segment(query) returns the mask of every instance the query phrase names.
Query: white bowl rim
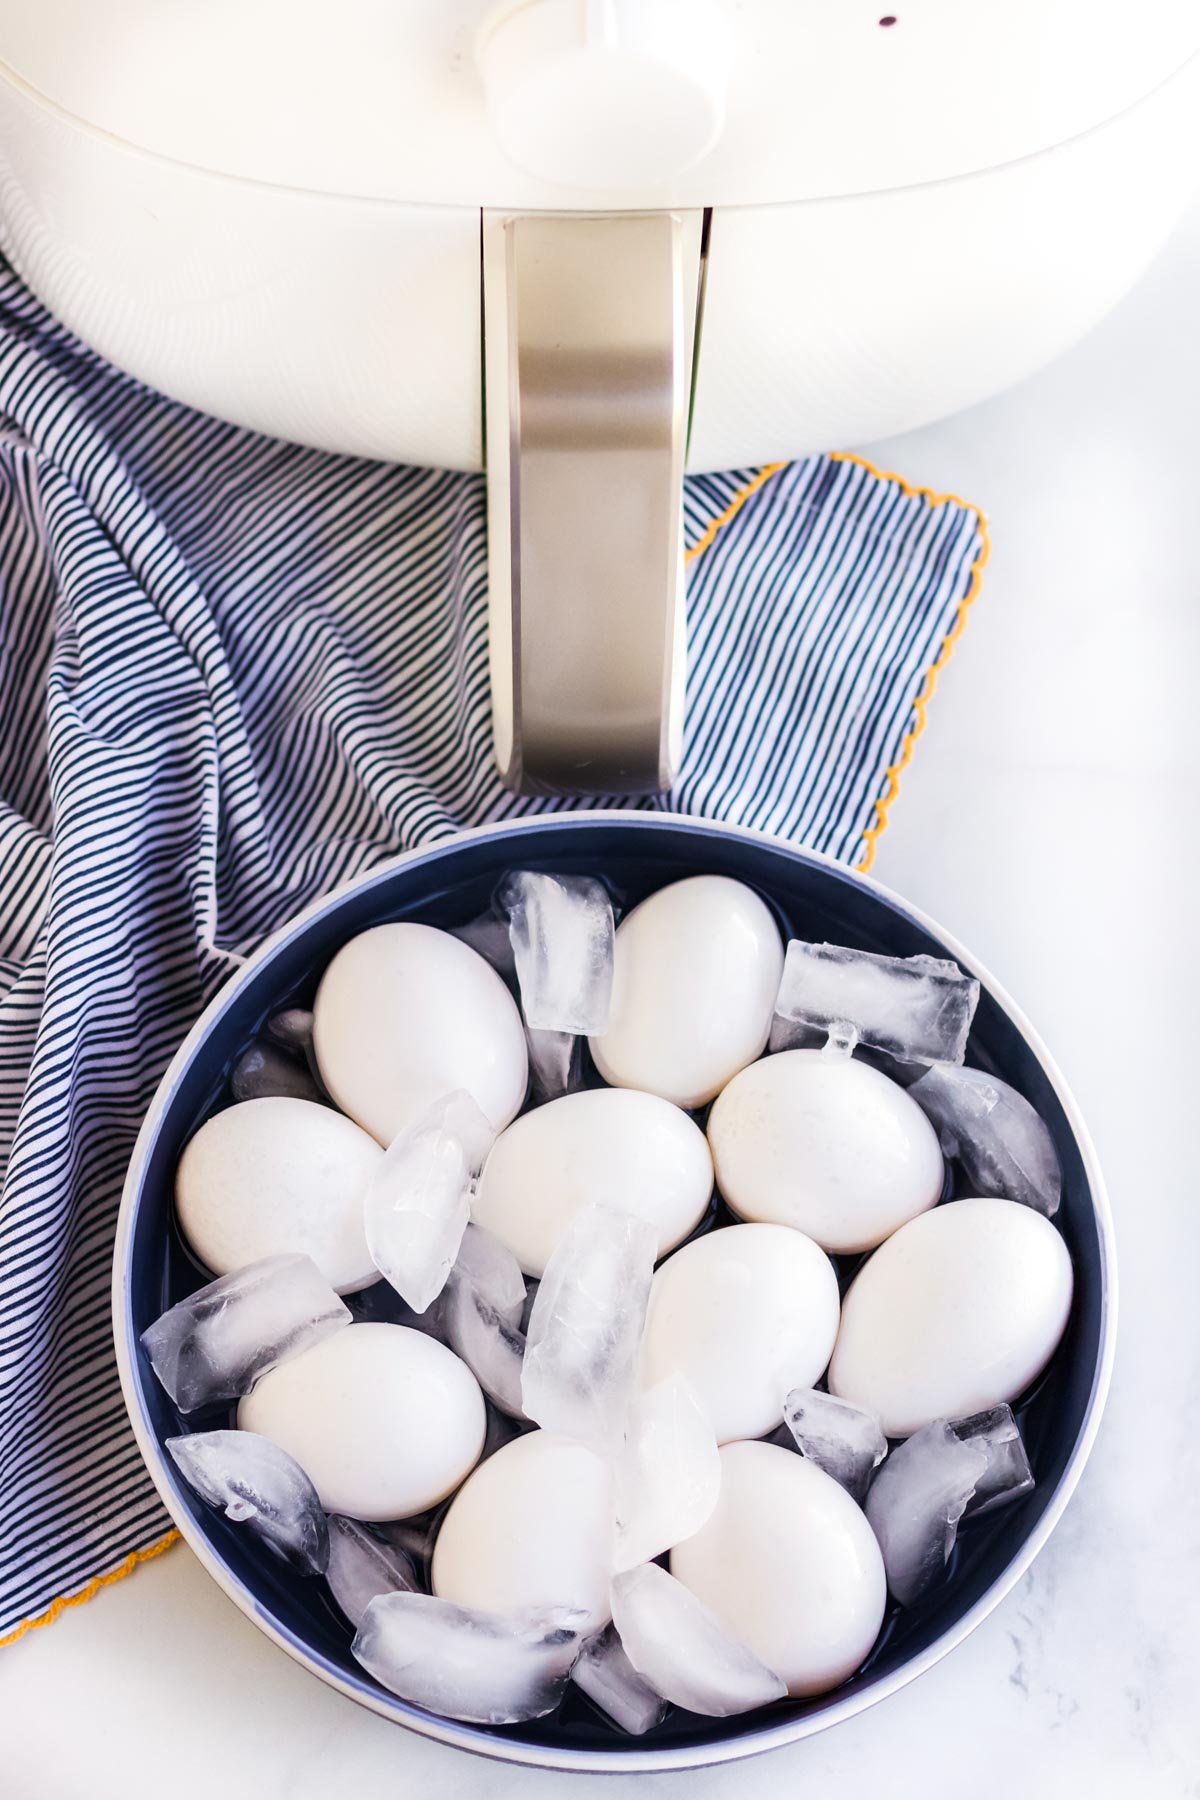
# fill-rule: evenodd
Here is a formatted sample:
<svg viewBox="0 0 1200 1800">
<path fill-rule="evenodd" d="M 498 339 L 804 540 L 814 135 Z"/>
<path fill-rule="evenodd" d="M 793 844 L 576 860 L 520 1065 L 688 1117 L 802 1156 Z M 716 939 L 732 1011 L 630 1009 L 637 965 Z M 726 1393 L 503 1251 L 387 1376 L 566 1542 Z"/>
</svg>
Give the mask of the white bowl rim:
<svg viewBox="0 0 1200 1800">
<path fill-rule="evenodd" d="M 1094 1444 L 1111 1381 L 1117 1321 L 1115 1237 L 1108 1197 L 1094 1145 L 1073 1095 L 1030 1020 L 973 954 L 932 917 L 869 874 L 767 831 L 683 813 L 605 808 L 575 811 L 547 811 L 466 828 L 382 861 L 311 902 L 261 943 L 200 1014 L 163 1075 L 136 1140 L 120 1203 L 113 1261 L 113 1334 L 121 1386 L 134 1435 L 156 1490 L 181 1534 L 210 1576 L 253 1623 L 301 1665 L 350 1699 L 439 1742 L 508 1763 L 566 1771 L 610 1773 L 664 1772 L 737 1761 L 817 1734 L 898 1692 L 953 1650 L 995 1609 L 1025 1574 L 1061 1519 Z M 605 821 L 647 830 L 683 826 L 702 834 L 758 842 L 860 881 L 928 931 L 979 981 L 1021 1034 L 1056 1094 L 1082 1158 L 1097 1218 L 1100 1253 L 1100 1348 L 1083 1423 L 1057 1486 L 1022 1546 L 981 1597 L 940 1636 L 886 1677 L 814 1713 L 712 1743 L 604 1749 L 534 1745 L 489 1734 L 487 1730 L 433 1715 L 349 1681 L 269 1617 L 229 1573 L 180 1501 L 167 1476 L 164 1455 L 148 1423 L 131 1355 L 133 1332 L 128 1285 L 128 1258 L 143 1167 L 168 1105 L 195 1051 L 237 992 L 274 950 L 353 893 L 386 881 L 398 870 L 474 840 L 492 837 L 514 838 L 549 826 L 580 830 Z"/>
</svg>

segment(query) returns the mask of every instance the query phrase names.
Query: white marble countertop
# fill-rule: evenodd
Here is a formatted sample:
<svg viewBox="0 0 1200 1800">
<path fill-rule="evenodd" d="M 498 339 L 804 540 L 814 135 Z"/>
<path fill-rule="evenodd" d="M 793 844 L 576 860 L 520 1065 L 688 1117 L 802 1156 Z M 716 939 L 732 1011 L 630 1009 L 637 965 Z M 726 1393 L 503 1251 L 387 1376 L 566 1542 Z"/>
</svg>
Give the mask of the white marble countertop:
<svg viewBox="0 0 1200 1800">
<path fill-rule="evenodd" d="M 1196 681 L 1200 668 L 1200 525 L 1196 422 L 1200 412 L 1200 207 L 1135 293 L 1081 348 L 1010 394 L 947 423 L 870 451 L 886 467 L 978 501 L 991 515 L 995 547 L 981 602 L 945 676 L 874 870 L 969 944 L 1033 1017 L 1081 1101 L 1106 1168 L 1120 1240 L 1121 1332 L 1113 1394 L 1097 1450 L 1060 1528 L 1024 1582 L 966 1644 L 899 1696 L 806 1744 L 724 1770 L 637 1779 L 667 1800 L 685 1783 L 692 1800 L 767 1800 L 796 1793 L 1041 1800 L 1085 1793 L 1093 1800 L 1183 1800 L 1200 1792 L 1200 1528 L 1197 1519 L 1200 1346 L 1194 1293 L 1200 1246 L 1193 1146 L 1184 1128 L 1200 990 L 1185 921 L 1200 870 L 1193 827 Z M 214 1800 L 357 1800 L 617 1796 L 632 1779 L 543 1775 L 469 1759 L 391 1726 L 327 1689 L 268 1644 L 180 1547 L 0 1655 L 3 1790 L 18 1800 Z"/>
</svg>

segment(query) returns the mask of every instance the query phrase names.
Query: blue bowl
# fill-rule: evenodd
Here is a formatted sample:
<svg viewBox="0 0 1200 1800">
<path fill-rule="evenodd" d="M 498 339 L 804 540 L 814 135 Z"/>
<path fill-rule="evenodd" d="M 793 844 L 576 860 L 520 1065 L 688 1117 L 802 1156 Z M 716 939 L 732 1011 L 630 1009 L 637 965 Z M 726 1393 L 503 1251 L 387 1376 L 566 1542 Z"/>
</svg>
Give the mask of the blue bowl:
<svg viewBox="0 0 1200 1800">
<path fill-rule="evenodd" d="M 395 860 L 312 906 L 262 947 L 205 1011 L 167 1071 L 136 1146 L 121 1206 L 114 1273 L 114 1325 L 123 1386 L 136 1436 L 166 1508 L 207 1570 L 258 1627 L 316 1675 L 377 1712 L 449 1744 L 517 1763 L 568 1769 L 627 1771 L 686 1767 L 739 1758 L 813 1734 L 895 1691 L 943 1656 L 992 1610 L 1026 1570 L 1061 1515 L 1093 1442 L 1109 1378 L 1115 1328 L 1115 1275 L 1110 1217 L 1096 1158 L 1072 1098 L 1029 1025 L 970 954 L 926 918 L 868 878 L 757 833 L 680 817 L 650 813 L 574 813 L 488 826 Z M 673 1710 L 659 1730 L 636 1742 L 613 1733 L 575 1692 L 555 1719 L 521 1726 L 478 1728 L 428 1714 L 383 1691 L 350 1656 L 351 1632 L 319 1581 L 301 1579 L 276 1564 L 184 1486 L 162 1445 L 181 1429 L 181 1418 L 153 1376 L 138 1336 L 154 1318 L 204 1280 L 186 1254 L 173 1224 L 173 1180 L 180 1151 L 223 1090 L 232 1061 L 280 1006 L 310 1001 L 321 971 L 347 939 L 382 921 L 407 918 L 456 925 L 483 911 L 498 877 L 514 865 L 603 874 L 630 905 L 662 885 L 697 873 L 720 873 L 749 883 L 773 906 L 785 935 L 832 941 L 903 957 L 923 953 L 952 957 L 980 978 L 982 989 L 968 1057 L 1023 1092 L 1050 1126 L 1064 1169 L 1064 1197 L 1058 1220 L 1075 1262 L 1075 1298 L 1067 1332 L 1048 1370 L 1017 1409 L 1038 1485 L 1028 1498 L 962 1532 L 947 1580 L 913 1609 L 892 1611 L 865 1667 L 828 1697 L 782 1702 L 733 1720 L 710 1720 Z"/>
</svg>

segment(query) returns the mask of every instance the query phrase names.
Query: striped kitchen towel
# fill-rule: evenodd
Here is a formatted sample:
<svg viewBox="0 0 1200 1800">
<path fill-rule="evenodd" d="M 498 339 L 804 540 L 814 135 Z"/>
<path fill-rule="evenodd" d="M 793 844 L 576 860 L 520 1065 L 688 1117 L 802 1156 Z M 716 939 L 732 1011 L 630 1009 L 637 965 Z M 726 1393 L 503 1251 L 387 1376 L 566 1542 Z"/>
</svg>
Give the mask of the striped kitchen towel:
<svg viewBox="0 0 1200 1800">
<path fill-rule="evenodd" d="M 56 1612 L 162 1540 L 168 1526 L 126 1425 L 110 1341 L 108 1288 L 113 1230 L 123 1174 L 143 1113 L 175 1045 L 241 955 L 314 896 L 391 855 L 473 823 L 561 804 L 504 793 L 491 766 L 486 652 L 484 488 L 479 477 L 348 460 L 264 439 L 185 409 L 118 373 L 68 335 L 0 265 L 0 1172 L 0 1643 Z M 686 492 L 691 642 L 686 769 L 673 794 L 643 803 L 767 828 L 866 866 L 934 683 L 977 587 L 987 539 L 979 514 L 845 457 L 819 457 L 774 469 L 690 478 Z"/>
</svg>

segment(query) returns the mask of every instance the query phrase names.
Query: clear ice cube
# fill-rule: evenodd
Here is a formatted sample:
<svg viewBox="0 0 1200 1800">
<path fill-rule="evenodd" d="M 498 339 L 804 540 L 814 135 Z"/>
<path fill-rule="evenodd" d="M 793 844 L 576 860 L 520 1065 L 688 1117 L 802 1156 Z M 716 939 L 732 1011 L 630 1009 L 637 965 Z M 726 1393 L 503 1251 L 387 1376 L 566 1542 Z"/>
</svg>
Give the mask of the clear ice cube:
<svg viewBox="0 0 1200 1800">
<path fill-rule="evenodd" d="M 199 1289 L 162 1314 L 140 1337 L 159 1381 L 181 1412 L 188 1412 L 219 1401 L 233 1400 L 249 1393 L 258 1378 L 292 1356 L 298 1355 L 351 1321 L 351 1312 L 308 1256 L 287 1253 L 251 1263 Z"/>
<path fill-rule="evenodd" d="M 375 1171 L 365 1197 L 364 1222 L 371 1257 L 384 1277 L 417 1313 L 424 1313 L 441 1292 L 457 1255 L 469 1215 L 470 1188 L 496 1135 L 470 1093 L 457 1089 L 435 1103 L 393 1140 Z"/>
<path fill-rule="evenodd" d="M 828 1031 L 818 1026 L 808 1025 L 801 1021 L 784 1018 L 777 1011 L 772 1020 L 768 1043 L 768 1052 L 772 1054 L 786 1050 L 804 1048 L 822 1048 L 828 1039 Z"/>
<path fill-rule="evenodd" d="M 523 1410 L 528 1418 L 609 1452 L 620 1441 L 634 1388 L 658 1235 L 651 1223 L 594 1203 L 579 1210 L 570 1222 L 547 1263 L 530 1316 L 522 1383 Z"/>
<path fill-rule="evenodd" d="M 313 1011 L 293 1006 L 272 1016 L 267 1022 L 265 1028 L 268 1037 L 287 1048 L 303 1053 L 307 1051 L 312 1042 L 314 1018 Z"/>
<path fill-rule="evenodd" d="M 784 1422 L 800 1452 L 839 1483 L 861 1505 L 873 1472 L 887 1453 L 887 1442 L 876 1414 L 842 1399 L 815 1389 L 796 1388 L 787 1393 L 784 1405 Z"/>
<path fill-rule="evenodd" d="M 1061 1199 L 1062 1171 L 1050 1131 L 1030 1103 L 1007 1083 L 978 1069 L 935 1064 L 909 1090 L 938 1130 L 945 1155 L 961 1162 L 974 1195 L 1004 1198 L 1029 1206 L 1050 1218 L 1057 1212 Z"/>
<path fill-rule="evenodd" d="M 448 1277 L 444 1297 L 444 1320 L 449 1344 L 475 1375 L 487 1395 L 503 1412 L 522 1418 L 521 1381 L 526 1339 L 519 1325 L 526 1298 L 524 1279 L 516 1258 L 498 1239 L 481 1227 L 469 1223 L 464 1234 L 457 1259 Z"/>
<path fill-rule="evenodd" d="M 544 1716 L 559 1705 L 580 1647 L 579 1627 L 587 1614 L 563 1605 L 534 1612 L 492 1613 L 459 1606 L 431 1595 L 394 1593 L 373 1600 L 366 1609 L 352 1648 L 357 1659 L 381 1684 L 403 1699 L 436 1713 L 473 1723 L 509 1724 Z"/>
<path fill-rule="evenodd" d="M 840 1062 L 852 1059 L 858 1040 L 857 1029 L 851 1025 L 836 1024 L 830 1028 L 820 1053 L 826 1061 Z"/>
<path fill-rule="evenodd" d="M 902 1605 L 911 1605 L 939 1579 L 954 1547 L 959 1523 L 968 1511 L 986 1511 L 1030 1491 L 1034 1480 L 1010 1409 L 1004 1405 L 959 1421 L 938 1420 L 926 1425 L 892 1451 L 873 1481 L 864 1508 L 881 1547 L 889 1590 Z"/>
<path fill-rule="evenodd" d="M 976 1483 L 973 1495 L 969 1498 L 964 1516 L 973 1517 L 1017 1500 L 1033 1489 L 1035 1481 L 1020 1432 L 1010 1407 L 1005 1403 L 951 1423 L 951 1430 L 960 1439 L 985 1445 L 988 1457 L 987 1466 Z"/>
<path fill-rule="evenodd" d="M 579 1035 L 602 1035 L 607 1030 L 612 986 L 614 924 L 611 900 L 602 883 L 596 878 L 515 871 L 505 878 L 497 892 L 497 907 L 508 919 L 524 1018 L 528 1026 L 539 1031 L 559 1031 Z"/>
<path fill-rule="evenodd" d="M 337 1605 L 356 1630 L 369 1603 L 382 1594 L 419 1591 L 413 1563 L 403 1549 L 383 1541 L 359 1521 L 331 1514 L 328 1518 L 329 1549 L 326 1579 Z"/>
<path fill-rule="evenodd" d="M 715 1617 L 684 1585 L 655 1563 L 617 1574 L 611 1585 L 613 1621 L 631 1664 L 664 1698 L 700 1715 L 725 1717 L 750 1710 L 786 1695 L 786 1684 L 726 1630 Z"/>
<path fill-rule="evenodd" d="M 328 1565 L 329 1528 L 313 1484 L 299 1464 L 273 1441 L 256 1433 L 239 1430 L 218 1430 L 166 1439 L 164 1444 L 186 1481 L 207 1502 L 222 1509 L 230 1520 L 243 1524 L 273 1552 L 302 1575 L 322 1574 Z"/>
<path fill-rule="evenodd" d="M 260 1041 L 251 1045 L 235 1063 L 229 1080 L 234 1100 L 240 1102 L 268 1097 L 285 1096 L 320 1102 L 323 1097 L 307 1065 L 270 1042 Z"/>
<path fill-rule="evenodd" d="M 627 1657 L 614 1627 L 610 1624 L 603 1632 L 586 1643 L 573 1669 L 571 1679 L 592 1702 L 623 1731 L 632 1736 L 642 1736 L 661 1721 L 667 1709 L 665 1700 L 634 1668 Z"/>
<path fill-rule="evenodd" d="M 455 1283 L 467 1283 L 486 1301 L 488 1305 L 507 1325 L 519 1326 L 526 1301 L 525 1279 L 515 1255 L 493 1233 L 476 1224 L 468 1224 L 452 1274 Z"/>
<path fill-rule="evenodd" d="M 582 1039 L 570 1032 L 525 1028 L 534 1100 L 539 1104 L 558 1098 L 577 1090 L 581 1083 Z"/>
<path fill-rule="evenodd" d="M 696 1394 L 685 1377 L 674 1373 L 636 1396 L 630 1409 L 624 1445 L 616 1464 L 616 1571 L 623 1571 L 648 1562 L 692 1536 L 702 1527 L 718 1502 L 721 1480 L 720 1456 L 713 1429 Z"/>
<path fill-rule="evenodd" d="M 863 1044 L 907 1061 L 961 1063 L 979 994 L 979 982 L 963 974 L 956 964 L 922 955 L 903 960 L 837 946 L 792 940 L 789 944 L 775 1011 L 782 1020 L 830 1031 L 851 1027 Z"/>
</svg>

